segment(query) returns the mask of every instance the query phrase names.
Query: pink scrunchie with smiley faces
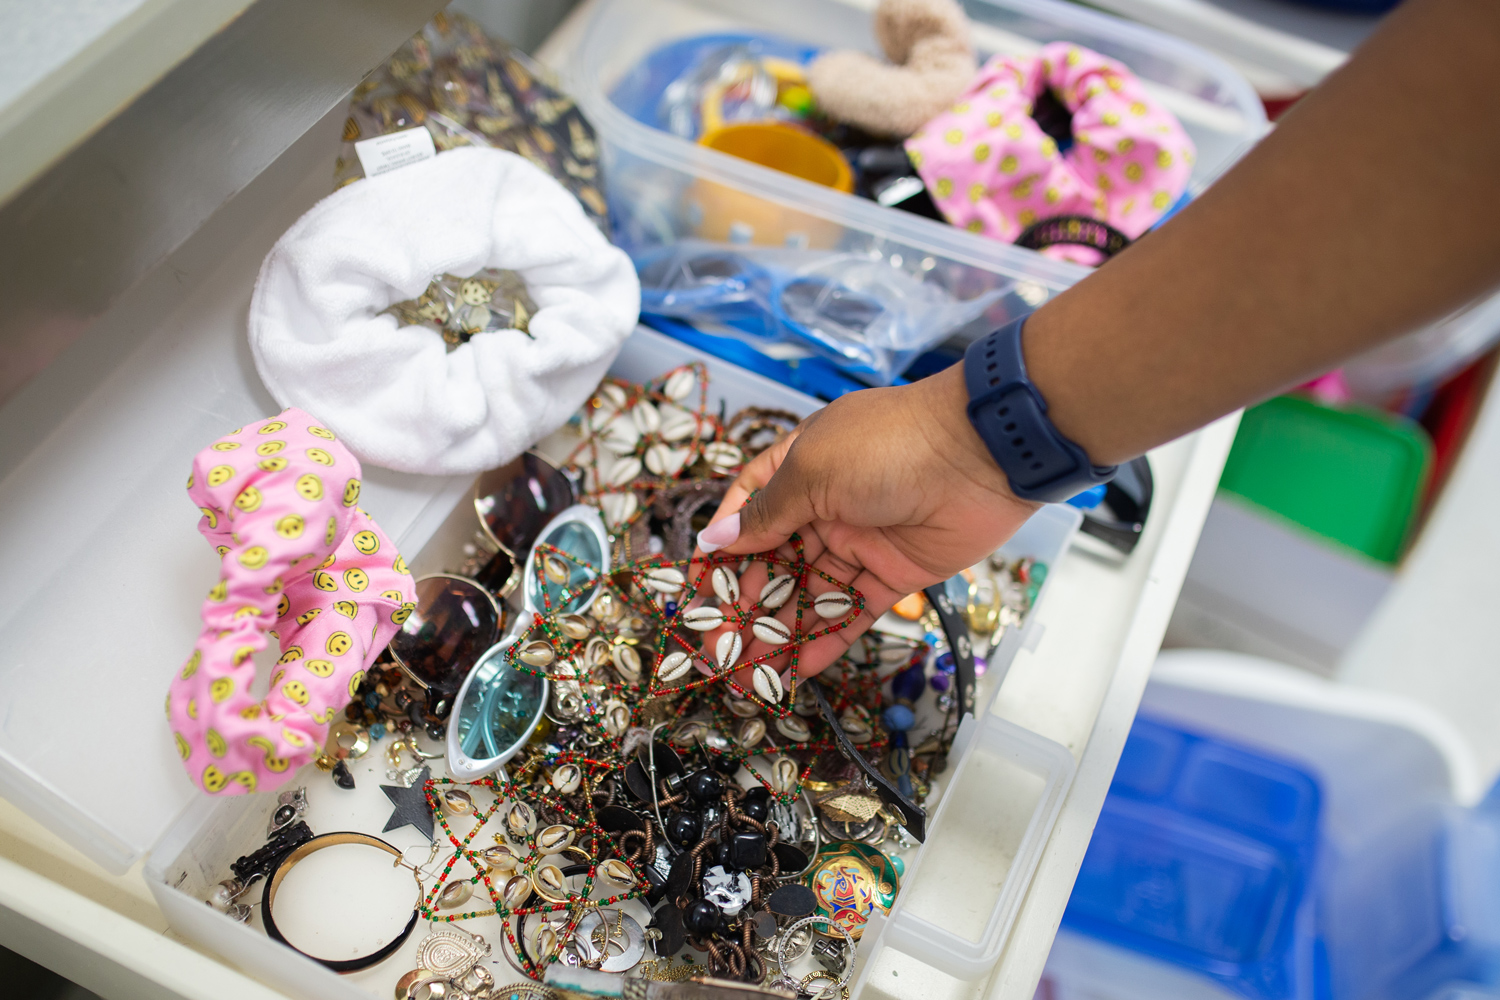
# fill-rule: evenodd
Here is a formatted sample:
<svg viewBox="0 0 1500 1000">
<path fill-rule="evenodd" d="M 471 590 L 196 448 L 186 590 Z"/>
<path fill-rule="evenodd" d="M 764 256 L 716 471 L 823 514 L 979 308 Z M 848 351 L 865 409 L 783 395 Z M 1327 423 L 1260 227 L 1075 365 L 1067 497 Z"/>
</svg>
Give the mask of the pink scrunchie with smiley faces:
<svg viewBox="0 0 1500 1000">
<path fill-rule="evenodd" d="M 173 682 L 166 705 L 178 748 L 192 780 L 206 792 L 235 794 L 275 788 L 317 753 L 335 716 L 350 699 L 365 671 L 415 607 L 414 583 L 397 549 L 358 505 L 361 465 L 333 434 L 306 413 L 294 408 L 226 435 L 197 455 L 187 491 L 203 515 L 198 528 L 221 555 L 222 575 L 202 606 L 203 629 L 192 653 Z M 265 699 L 254 698 L 255 653 L 267 647 L 266 632 L 279 638 L 281 654 Z"/>
<path fill-rule="evenodd" d="M 1141 82 L 1121 64 L 1075 44 L 1051 43 L 1034 58 L 996 56 L 987 62 L 954 107 L 928 122 L 904 144 L 932 198 L 951 224 L 1011 243 L 1032 223 L 1054 216 L 1088 216 L 1107 223 L 1132 239 L 1144 234 L 1186 190 L 1196 149 L 1176 118 L 1147 97 Z M 1049 88 L 1070 113 L 1074 144 L 1065 154 L 1030 116 L 1036 99 Z M 1085 263 L 1100 263 L 1098 252 L 1088 247 L 1052 246 L 1041 252 Z"/>
</svg>

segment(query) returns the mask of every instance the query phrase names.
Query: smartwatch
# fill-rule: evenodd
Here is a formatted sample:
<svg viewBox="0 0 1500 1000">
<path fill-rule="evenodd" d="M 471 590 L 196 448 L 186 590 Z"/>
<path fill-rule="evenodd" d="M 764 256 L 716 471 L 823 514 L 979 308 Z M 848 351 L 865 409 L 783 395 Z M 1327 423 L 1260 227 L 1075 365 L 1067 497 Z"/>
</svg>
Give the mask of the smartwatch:
<svg viewBox="0 0 1500 1000">
<path fill-rule="evenodd" d="M 1063 435 L 1047 417 L 1047 403 L 1028 377 L 1022 350 L 1022 328 L 1027 317 L 1021 317 L 968 346 L 965 354 L 964 371 L 969 399 L 967 411 L 971 423 L 997 464 L 1007 475 L 1012 492 L 1021 499 L 1045 502 L 1062 502 L 1115 476 L 1119 466 L 1095 466 L 1082 447 Z"/>
</svg>

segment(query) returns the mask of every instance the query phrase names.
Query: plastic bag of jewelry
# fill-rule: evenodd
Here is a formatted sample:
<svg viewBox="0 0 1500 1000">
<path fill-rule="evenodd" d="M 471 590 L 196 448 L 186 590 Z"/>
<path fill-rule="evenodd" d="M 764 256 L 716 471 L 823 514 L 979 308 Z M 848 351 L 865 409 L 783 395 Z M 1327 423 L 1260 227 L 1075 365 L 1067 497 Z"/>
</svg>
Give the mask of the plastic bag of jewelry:
<svg viewBox="0 0 1500 1000">
<path fill-rule="evenodd" d="M 494 147 L 520 154 L 554 177 L 578 198 L 590 220 L 605 230 L 606 205 L 600 190 L 598 151 L 594 130 L 547 70 L 504 41 L 486 36 L 477 23 L 459 13 L 440 13 L 355 89 L 335 170 L 336 186 L 341 187 L 366 176 L 354 144 L 366 139 L 424 126 L 438 151 L 469 145 Z"/>
</svg>

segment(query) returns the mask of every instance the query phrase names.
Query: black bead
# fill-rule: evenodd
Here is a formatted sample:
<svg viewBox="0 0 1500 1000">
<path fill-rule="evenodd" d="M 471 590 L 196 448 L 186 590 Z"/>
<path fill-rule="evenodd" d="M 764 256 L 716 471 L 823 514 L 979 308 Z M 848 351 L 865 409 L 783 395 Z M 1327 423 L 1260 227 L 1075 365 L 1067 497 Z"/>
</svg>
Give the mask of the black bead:
<svg viewBox="0 0 1500 1000">
<path fill-rule="evenodd" d="M 754 831 L 736 832 L 728 844 L 728 858 L 730 867 L 739 870 L 758 868 L 768 863 L 767 840 L 764 834 Z"/>
<path fill-rule="evenodd" d="M 768 789 L 762 785 L 756 784 L 746 790 L 744 798 L 746 802 L 757 801 L 765 803 L 769 801 L 770 793 Z"/>
<path fill-rule="evenodd" d="M 409 711 L 410 707 L 414 703 L 415 699 L 411 692 L 403 688 L 396 691 L 393 697 L 394 704 L 403 712 Z"/>
<path fill-rule="evenodd" d="M 411 722 L 416 726 L 421 726 L 425 725 L 425 716 L 424 707 L 418 702 L 414 700 L 407 710 L 407 715 Z"/>
<path fill-rule="evenodd" d="M 710 758 L 710 765 L 715 771 L 727 776 L 731 776 L 737 773 L 741 765 L 739 760 L 725 755 L 721 755 Z"/>
<path fill-rule="evenodd" d="M 341 760 L 336 762 L 332 772 L 333 779 L 338 786 L 347 790 L 355 789 L 355 780 L 345 761 Z"/>
<path fill-rule="evenodd" d="M 696 802 L 701 805 L 720 800 L 723 793 L 723 783 L 719 775 L 710 770 L 701 770 L 689 776 L 687 780 L 687 793 Z"/>
<path fill-rule="evenodd" d="M 747 798 L 739 810 L 742 815 L 761 823 L 765 823 L 769 815 L 769 806 L 766 800 L 762 798 L 751 799 Z"/>
<path fill-rule="evenodd" d="M 694 844 L 700 839 L 702 828 L 701 818 L 698 814 L 690 812 L 673 812 L 667 821 L 667 835 L 675 843 L 682 845 Z"/>
<path fill-rule="evenodd" d="M 770 895 L 767 905 L 771 912 L 780 916 L 799 918 L 813 913 L 817 905 L 817 899 L 811 889 L 798 883 L 790 883 L 779 888 Z"/>
<path fill-rule="evenodd" d="M 731 867 L 730 856 L 730 843 L 721 841 L 716 848 L 715 858 L 718 865 L 728 869 Z"/>
<path fill-rule="evenodd" d="M 426 725 L 426 733 L 432 740 L 441 742 L 445 740 L 446 732 L 446 727 L 440 724 L 434 723 Z"/>
<path fill-rule="evenodd" d="M 690 932 L 700 935 L 710 934 L 719 926 L 720 912 L 717 906 L 705 899 L 699 899 L 690 905 L 684 914 L 683 923 Z"/>
<path fill-rule="evenodd" d="M 667 889 L 667 878 L 653 865 L 647 864 L 642 866 L 642 872 L 649 886 L 646 896 L 647 902 L 653 906 L 665 896 Z"/>
</svg>

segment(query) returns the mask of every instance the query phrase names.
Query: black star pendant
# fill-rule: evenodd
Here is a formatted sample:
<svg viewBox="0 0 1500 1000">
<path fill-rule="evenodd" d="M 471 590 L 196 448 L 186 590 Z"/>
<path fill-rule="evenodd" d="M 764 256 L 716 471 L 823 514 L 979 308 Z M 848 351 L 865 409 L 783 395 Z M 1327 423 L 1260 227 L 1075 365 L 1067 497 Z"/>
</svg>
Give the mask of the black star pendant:
<svg viewBox="0 0 1500 1000">
<path fill-rule="evenodd" d="M 430 841 L 434 838 L 435 821 L 425 795 L 425 784 L 430 776 L 430 768 L 423 767 L 409 788 L 398 785 L 384 785 L 380 786 L 395 808 L 384 828 L 386 832 L 408 825 L 414 827 Z"/>
</svg>

